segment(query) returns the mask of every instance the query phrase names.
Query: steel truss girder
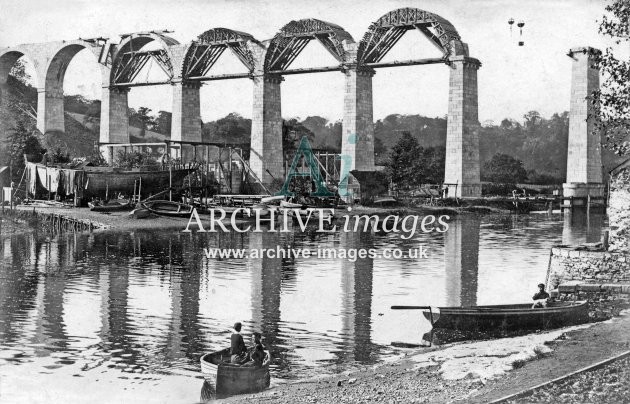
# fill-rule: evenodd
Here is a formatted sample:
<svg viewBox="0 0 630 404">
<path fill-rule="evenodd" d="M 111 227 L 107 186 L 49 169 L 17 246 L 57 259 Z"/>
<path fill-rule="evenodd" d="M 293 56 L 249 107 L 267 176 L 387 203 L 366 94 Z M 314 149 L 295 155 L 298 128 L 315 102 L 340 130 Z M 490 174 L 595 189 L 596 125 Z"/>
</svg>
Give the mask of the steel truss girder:
<svg viewBox="0 0 630 404">
<path fill-rule="evenodd" d="M 114 68 L 114 84 L 127 83 L 133 82 L 140 72 L 150 60 L 154 60 L 161 69 L 167 76 L 169 80 L 173 78 L 173 70 L 171 62 L 166 50 L 162 49 L 147 51 L 132 51 L 124 53 L 119 57 L 118 62 Z"/>
<path fill-rule="evenodd" d="M 452 41 L 462 42 L 460 37 L 453 25 L 445 19 L 435 14 L 412 8 L 403 8 L 389 12 L 371 25 L 359 44 L 358 51 L 358 60 L 359 64 L 370 63 L 375 63 L 381 60 L 406 31 L 417 28 L 422 33 L 435 45 L 440 49 L 446 58 L 453 55 Z"/>
<path fill-rule="evenodd" d="M 250 34 L 223 28 L 216 28 L 207 31 L 200 35 L 191 45 L 184 59 L 183 78 L 185 79 L 194 77 L 198 78 L 205 77 L 226 49 L 230 50 L 248 70 L 251 74 L 254 68 L 254 59 L 251 51 L 248 46 L 248 41 L 256 41 Z"/>
<path fill-rule="evenodd" d="M 328 52 L 337 60 L 341 63 L 347 62 L 347 57 L 346 52 L 343 46 L 343 40 L 354 42 L 350 34 L 337 25 L 314 19 L 303 19 L 305 20 L 292 21 L 281 29 L 272 40 L 269 46 L 265 60 L 265 71 L 282 71 L 287 69 L 308 43 L 312 40 L 316 40 L 321 43 Z"/>
</svg>

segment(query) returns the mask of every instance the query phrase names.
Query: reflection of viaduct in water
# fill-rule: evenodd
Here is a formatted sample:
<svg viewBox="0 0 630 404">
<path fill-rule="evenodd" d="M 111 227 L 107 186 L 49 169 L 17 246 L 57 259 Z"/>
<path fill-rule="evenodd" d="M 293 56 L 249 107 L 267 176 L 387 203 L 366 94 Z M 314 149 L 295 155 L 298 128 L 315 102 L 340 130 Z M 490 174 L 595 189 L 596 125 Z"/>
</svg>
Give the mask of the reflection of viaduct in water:
<svg viewBox="0 0 630 404">
<path fill-rule="evenodd" d="M 32 63 L 38 95 L 37 126 L 44 134 L 48 131 L 64 131 L 64 78 L 68 66 L 78 52 L 87 49 L 98 63 L 95 68 L 101 79 L 102 86 L 100 124 L 100 142 L 108 159 L 113 159 L 115 148 L 129 143 L 128 93 L 132 87 L 171 84 L 173 93 L 171 141 L 201 142 L 200 114 L 200 86 L 207 81 L 243 78 L 252 79 L 253 101 L 250 167 L 265 184 L 284 176 L 282 141 L 281 84 L 285 75 L 336 71 L 342 73 L 345 81 L 342 146 L 342 172 L 345 177 L 352 169 L 374 171 L 374 144 L 372 79 L 377 69 L 401 66 L 440 64 L 447 65 L 450 71 L 445 179 L 444 183 L 450 188 L 449 196 L 479 196 L 481 192 L 479 173 L 477 71 L 481 64 L 477 59 L 469 57 L 469 49 L 452 24 L 441 16 L 416 8 L 401 8 L 387 13 L 374 22 L 358 43 L 341 26 L 312 18 L 288 22 L 272 39 L 260 41 L 245 32 L 222 28 L 209 29 L 190 42 L 181 44 L 163 31 L 138 32 L 122 35 L 119 41 L 100 38 L 18 45 L 0 50 L 0 94 L 7 94 L 7 76 L 17 60 L 22 56 Z M 388 62 L 382 60 L 407 32 L 416 32 L 425 37 L 437 50 L 438 57 Z M 311 41 L 319 42 L 336 59 L 333 66 L 291 69 L 291 64 Z M 247 70 L 243 73 L 216 74 L 215 64 L 226 50 L 234 54 Z M 164 76 L 162 80 L 138 82 L 139 74 L 153 64 L 160 68 Z"/>
<path fill-rule="evenodd" d="M 130 338 L 132 333 L 129 315 L 129 266 L 121 263 L 123 265 L 109 265 L 107 269 L 99 267 L 98 278 L 101 300 L 101 325 L 100 336 L 103 343 L 110 344 L 117 349 L 121 349 L 124 354 L 131 354 L 131 359 L 136 357 L 140 354 L 134 350 Z M 104 234 L 95 237 L 94 243 L 101 246 L 106 262 L 110 256 L 116 256 L 116 259 L 127 260 L 132 257 L 124 253 L 118 248 L 126 244 L 120 239 L 127 237 L 120 235 L 108 235 Z"/>
<path fill-rule="evenodd" d="M 282 258 L 270 258 L 265 255 L 262 259 L 248 259 L 248 264 L 251 277 L 251 299 L 253 327 L 262 333 L 267 343 L 273 347 L 278 347 L 280 315 L 282 272 Z M 275 249 L 280 243 L 279 233 L 249 233 L 249 249 Z"/>
<path fill-rule="evenodd" d="M 480 227 L 480 219 L 472 216 L 463 215 L 450 223 L 449 227 L 444 236 L 446 283 L 447 306 L 468 306 L 477 305 L 478 272 L 479 235 Z"/>
<path fill-rule="evenodd" d="M 134 319 L 130 312 L 129 292 L 131 271 L 140 270 L 133 265 L 133 259 L 145 259 L 138 254 L 172 252 L 171 258 L 167 257 L 161 271 L 169 276 L 172 316 L 168 331 L 158 330 L 165 335 L 166 354 L 170 357 L 185 357 L 196 360 L 201 351 L 199 334 L 199 299 L 201 283 L 200 258 L 183 250 L 189 245 L 185 240 L 174 240 L 178 235 L 161 238 L 151 233 L 135 233 L 132 241 L 129 234 L 102 233 L 86 235 L 64 234 L 45 239 L 36 235 L 20 235 L 5 240 L 2 245 L 3 260 L 0 270 L 0 336 L 5 343 L 23 338 L 25 330 L 20 326 L 31 314 L 34 326 L 32 340 L 47 351 L 65 347 L 68 343 L 64 313 L 64 299 L 68 284 L 75 275 L 92 281 L 98 285 L 101 300 L 99 313 L 92 313 L 92 318 L 100 322 L 99 336 L 107 349 L 112 348 L 121 349 L 127 361 L 135 361 L 143 352 L 134 344 Z M 83 260 L 83 252 L 86 248 L 90 250 L 90 267 L 84 272 L 77 273 L 72 269 Z M 200 250 L 199 245 L 190 245 L 190 250 Z"/>
<path fill-rule="evenodd" d="M 341 260 L 342 318 L 342 335 L 344 339 L 343 344 L 349 348 L 344 351 L 353 353 L 353 359 L 360 362 L 368 361 L 372 353 L 371 334 L 371 315 L 373 280 L 373 258 L 366 257 L 357 259 L 354 263 L 345 259 Z M 371 235 L 367 233 L 351 232 L 340 232 L 341 247 L 348 249 L 373 248 Z"/>
<path fill-rule="evenodd" d="M 599 242 L 601 239 L 601 232 L 605 225 L 605 215 L 600 213 L 591 213 L 586 209 L 575 208 L 577 209 L 567 209 L 564 213 L 564 220 L 562 236 L 562 245 L 579 245 L 585 243 Z"/>
<path fill-rule="evenodd" d="M 20 235 L 3 239 L 1 246 L 0 254 L 1 258 L 0 263 L 0 309 L 0 338 L 8 342 L 13 342 L 18 339 L 21 331 L 18 323 L 22 315 L 31 307 L 36 305 L 39 282 L 38 266 L 34 260 L 38 246 L 33 235 Z"/>
</svg>

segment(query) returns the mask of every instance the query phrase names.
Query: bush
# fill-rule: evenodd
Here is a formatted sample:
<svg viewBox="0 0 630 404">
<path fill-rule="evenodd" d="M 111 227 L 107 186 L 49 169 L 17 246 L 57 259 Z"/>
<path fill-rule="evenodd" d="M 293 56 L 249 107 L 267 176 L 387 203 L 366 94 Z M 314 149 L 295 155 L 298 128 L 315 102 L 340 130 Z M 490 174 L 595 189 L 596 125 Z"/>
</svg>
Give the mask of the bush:
<svg viewBox="0 0 630 404">
<path fill-rule="evenodd" d="M 118 150 L 117 158 L 114 164 L 114 167 L 126 168 L 127 169 L 143 167 L 155 167 L 160 165 L 150 153 L 146 152 L 135 151 L 127 153 L 123 150 Z"/>
<path fill-rule="evenodd" d="M 515 184 L 511 183 L 482 183 L 482 196 L 512 196 L 512 191 L 517 189 Z"/>
<path fill-rule="evenodd" d="M 500 153 L 494 155 L 491 160 L 484 164 L 482 174 L 482 180 L 497 183 L 522 183 L 527 177 L 527 173 L 521 161 L 509 155 Z"/>
</svg>

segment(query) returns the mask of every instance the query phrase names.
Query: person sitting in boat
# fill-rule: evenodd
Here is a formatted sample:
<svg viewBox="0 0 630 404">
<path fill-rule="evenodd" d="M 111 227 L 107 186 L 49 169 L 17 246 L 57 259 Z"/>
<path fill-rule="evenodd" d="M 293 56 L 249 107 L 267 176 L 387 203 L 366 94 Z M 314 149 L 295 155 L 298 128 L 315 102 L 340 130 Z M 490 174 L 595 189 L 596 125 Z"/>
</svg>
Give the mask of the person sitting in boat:
<svg viewBox="0 0 630 404">
<path fill-rule="evenodd" d="M 246 362 L 248 358 L 247 355 L 247 348 L 245 344 L 242 336 L 240 333 L 242 325 L 239 321 L 234 324 L 234 332 L 231 336 L 231 346 L 230 351 L 231 359 L 231 363 L 236 364 L 242 364 Z"/>
<path fill-rule="evenodd" d="M 550 296 L 545 290 L 545 286 L 543 283 L 539 283 L 541 284 L 538 284 L 539 291 L 533 296 L 534 303 L 532 307 L 532 308 L 536 308 L 547 307 L 547 306 Z"/>
<path fill-rule="evenodd" d="M 250 366 L 261 367 L 263 363 L 265 357 L 264 348 L 262 344 L 262 334 L 256 331 L 252 336 L 253 347 L 249 350 L 248 354 L 250 360 L 244 366 Z"/>
</svg>

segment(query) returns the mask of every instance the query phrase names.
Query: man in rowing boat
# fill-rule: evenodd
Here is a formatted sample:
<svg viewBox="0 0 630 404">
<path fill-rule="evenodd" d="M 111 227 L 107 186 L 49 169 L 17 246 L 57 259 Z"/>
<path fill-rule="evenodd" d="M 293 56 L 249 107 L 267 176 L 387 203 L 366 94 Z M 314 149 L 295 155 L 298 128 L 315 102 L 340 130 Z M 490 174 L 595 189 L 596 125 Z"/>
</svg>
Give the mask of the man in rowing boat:
<svg viewBox="0 0 630 404">
<path fill-rule="evenodd" d="M 548 294 L 545 290 L 545 286 L 543 283 L 539 283 L 541 284 L 538 284 L 539 291 L 533 296 L 534 303 L 532 307 L 533 308 L 538 308 L 547 307 L 548 301 L 550 297 L 549 292 Z"/>
<path fill-rule="evenodd" d="M 231 336 L 231 346 L 230 351 L 231 359 L 231 363 L 236 364 L 241 364 L 247 361 L 248 357 L 247 352 L 247 347 L 246 347 L 242 336 L 240 333 L 242 325 L 239 321 L 234 324 L 234 332 Z"/>
</svg>

